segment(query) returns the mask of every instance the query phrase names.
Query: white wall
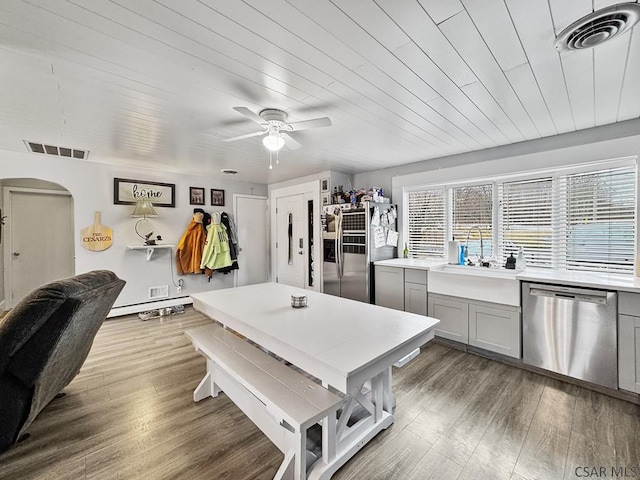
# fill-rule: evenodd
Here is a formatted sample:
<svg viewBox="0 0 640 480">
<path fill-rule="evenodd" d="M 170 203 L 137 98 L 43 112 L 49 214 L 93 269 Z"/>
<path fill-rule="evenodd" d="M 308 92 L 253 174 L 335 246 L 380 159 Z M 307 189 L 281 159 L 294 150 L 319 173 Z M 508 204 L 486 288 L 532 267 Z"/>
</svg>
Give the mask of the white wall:
<svg viewBox="0 0 640 480">
<path fill-rule="evenodd" d="M 396 174 L 391 176 L 393 197 L 399 208 L 399 229 L 401 236 L 404 229 L 403 193 L 405 188 L 425 185 L 485 178 L 493 178 L 505 175 L 543 170 L 551 170 L 563 167 L 598 161 L 614 160 L 627 157 L 640 157 L 640 121 L 634 120 L 620 124 L 597 128 L 519 144 L 512 157 L 505 154 L 514 152 L 515 145 L 493 149 L 494 158 L 488 155 L 488 150 L 476 152 L 477 162 L 459 164 L 461 156 L 451 157 L 453 166 L 446 168 L 439 166 L 428 170 L 427 166 L 439 165 L 444 159 L 440 159 L 432 165 L 428 162 L 423 162 L 423 169 L 415 172 L 402 175 Z M 468 162 L 474 154 L 464 154 L 464 162 Z M 539 148 L 552 145 L 559 148 Z M 409 166 L 403 166 L 398 169 L 403 169 Z"/>
<path fill-rule="evenodd" d="M 155 170 L 100 164 L 88 161 L 54 157 L 45 155 L 0 151 L 0 179 L 23 178 L 36 178 L 56 183 L 69 190 L 74 200 L 76 274 L 97 269 L 109 269 L 128 282 L 114 306 L 131 305 L 148 301 L 148 289 L 153 286 L 170 285 L 170 297 L 182 296 L 202 291 L 233 286 L 233 274 L 215 274 L 209 284 L 203 275 L 176 276 L 174 257 L 166 250 L 157 250 L 151 260 L 147 263 L 144 251 L 128 251 L 126 245 L 142 245 L 142 240 L 134 233 L 134 224 L 138 219 L 130 217 L 133 206 L 113 205 L 113 177 L 171 183 L 176 184 L 176 208 L 157 208 L 159 216 L 151 220 L 157 234 L 162 234 L 163 243 L 176 245 L 192 217 L 194 206 L 189 205 L 189 186 L 206 188 L 206 203 L 209 204 L 209 188 L 225 189 L 225 207 L 212 207 L 206 204 L 203 208 L 209 212 L 216 210 L 233 212 L 232 198 L 234 193 L 267 195 L 267 185 L 186 175 L 168 174 Z M 93 223 L 93 213 L 96 209 L 102 212 L 101 222 L 113 229 L 113 245 L 107 250 L 100 252 L 91 252 L 81 246 L 79 240 L 80 229 Z M 182 293 L 178 296 L 174 284 L 181 277 L 184 281 Z"/>
<path fill-rule="evenodd" d="M 452 167 L 465 167 L 445 174 L 464 177 L 485 176 L 485 163 L 501 159 L 505 160 L 499 167 L 514 171 L 538 167 L 545 163 L 547 157 L 555 161 L 565 162 L 595 160 L 617 156 L 636 155 L 640 146 L 640 118 L 620 123 L 524 142 L 446 157 L 442 157 L 353 175 L 354 185 L 361 186 L 375 186 L 383 188 L 386 195 L 392 194 L 392 202 L 401 204 L 402 196 L 395 198 L 397 194 L 396 190 L 398 178 L 418 173 L 425 173 L 419 180 L 408 177 L 406 181 L 428 183 L 437 175 L 436 171 L 448 169 Z"/>
</svg>

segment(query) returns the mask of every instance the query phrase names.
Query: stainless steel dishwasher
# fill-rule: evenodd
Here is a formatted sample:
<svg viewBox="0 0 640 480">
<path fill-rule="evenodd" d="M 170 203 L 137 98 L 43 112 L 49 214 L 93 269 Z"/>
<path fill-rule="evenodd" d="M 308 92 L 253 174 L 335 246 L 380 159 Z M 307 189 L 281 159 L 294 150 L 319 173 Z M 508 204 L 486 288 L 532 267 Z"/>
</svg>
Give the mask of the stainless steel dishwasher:
<svg viewBox="0 0 640 480">
<path fill-rule="evenodd" d="M 532 365 L 568 376 L 614 389 L 618 389 L 617 356 L 617 292 L 522 282 L 523 346 L 523 362 Z"/>
</svg>

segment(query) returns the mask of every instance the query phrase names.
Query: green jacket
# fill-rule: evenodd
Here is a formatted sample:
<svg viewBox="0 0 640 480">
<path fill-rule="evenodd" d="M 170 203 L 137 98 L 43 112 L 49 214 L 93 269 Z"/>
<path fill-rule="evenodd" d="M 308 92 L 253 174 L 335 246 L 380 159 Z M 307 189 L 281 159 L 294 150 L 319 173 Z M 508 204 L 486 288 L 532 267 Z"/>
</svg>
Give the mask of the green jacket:
<svg viewBox="0 0 640 480">
<path fill-rule="evenodd" d="M 202 257 L 201 266 L 202 269 L 208 268 L 214 270 L 224 268 L 232 265 L 229 246 L 229 237 L 225 226 L 219 223 L 216 224 L 212 223 L 207 227 L 207 236 Z"/>
</svg>

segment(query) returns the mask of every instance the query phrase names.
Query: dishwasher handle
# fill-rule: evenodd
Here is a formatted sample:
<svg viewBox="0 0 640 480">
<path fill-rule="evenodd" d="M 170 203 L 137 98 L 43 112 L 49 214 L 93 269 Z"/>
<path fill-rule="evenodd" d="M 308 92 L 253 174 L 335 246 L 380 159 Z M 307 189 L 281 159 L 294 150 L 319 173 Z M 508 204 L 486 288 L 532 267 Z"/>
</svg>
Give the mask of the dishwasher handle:
<svg viewBox="0 0 640 480">
<path fill-rule="evenodd" d="M 589 303 L 607 305 L 607 297 L 609 292 L 605 291 L 580 289 L 576 289 L 565 287 L 541 286 L 535 286 L 531 285 L 529 292 L 529 295 L 534 296 L 568 300 L 569 301 L 584 302 Z"/>
</svg>

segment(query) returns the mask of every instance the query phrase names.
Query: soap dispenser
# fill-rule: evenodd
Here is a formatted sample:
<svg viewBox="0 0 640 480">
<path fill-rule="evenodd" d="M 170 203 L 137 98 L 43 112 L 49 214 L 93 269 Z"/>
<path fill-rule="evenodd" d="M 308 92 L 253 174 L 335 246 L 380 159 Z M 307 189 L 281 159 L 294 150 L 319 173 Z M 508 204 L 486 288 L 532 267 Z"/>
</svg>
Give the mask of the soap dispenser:
<svg viewBox="0 0 640 480">
<path fill-rule="evenodd" d="M 509 257 L 508 256 L 506 260 L 505 267 L 507 269 L 515 269 L 516 267 L 516 259 L 513 255 L 513 253 L 511 253 Z"/>
</svg>

